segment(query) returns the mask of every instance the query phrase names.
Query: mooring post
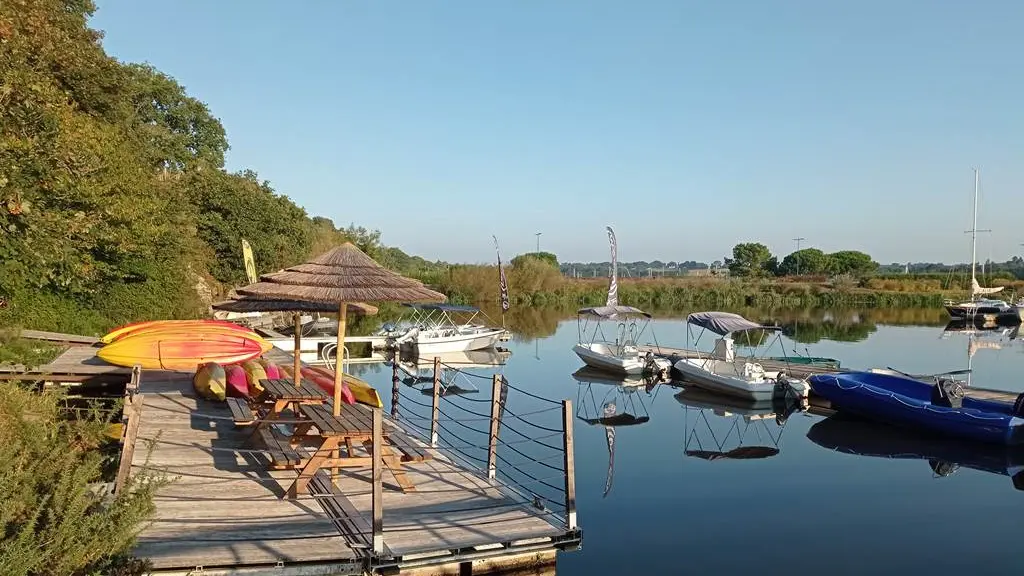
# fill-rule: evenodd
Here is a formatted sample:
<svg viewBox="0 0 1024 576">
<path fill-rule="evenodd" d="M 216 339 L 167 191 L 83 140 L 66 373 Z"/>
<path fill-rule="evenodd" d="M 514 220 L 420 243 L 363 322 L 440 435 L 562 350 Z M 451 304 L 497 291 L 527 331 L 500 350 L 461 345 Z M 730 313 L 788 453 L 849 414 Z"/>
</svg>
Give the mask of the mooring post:
<svg viewBox="0 0 1024 576">
<path fill-rule="evenodd" d="M 573 531 L 577 530 L 575 487 L 574 448 L 573 437 L 572 404 L 570 400 L 563 400 L 562 406 L 564 462 L 566 518 L 568 530 Z"/>
<path fill-rule="evenodd" d="M 372 411 L 372 446 L 371 450 L 372 468 L 372 546 L 374 554 L 383 554 L 382 482 L 383 474 L 382 451 L 382 409 L 375 407 Z"/>
<path fill-rule="evenodd" d="M 440 390 L 441 381 L 440 366 L 441 362 L 439 357 L 434 357 L 434 373 L 433 377 L 431 431 L 431 447 L 437 447 L 438 439 L 438 426 L 439 412 Z"/>
<path fill-rule="evenodd" d="M 399 370 L 397 357 L 393 360 L 392 389 L 392 398 L 391 417 L 397 419 L 399 414 L 399 392 L 400 394 L 399 386 L 400 380 L 398 372 Z"/>
<path fill-rule="evenodd" d="M 488 478 L 495 478 L 496 474 L 496 461 L 497 457 L 496 452 L 499 429 L 501 401 L 500 402 L 502 380 L 500 375 L 494 374 L 492 382 L 492 389 L 489 438 L 488 449 Z"/>
</svg>

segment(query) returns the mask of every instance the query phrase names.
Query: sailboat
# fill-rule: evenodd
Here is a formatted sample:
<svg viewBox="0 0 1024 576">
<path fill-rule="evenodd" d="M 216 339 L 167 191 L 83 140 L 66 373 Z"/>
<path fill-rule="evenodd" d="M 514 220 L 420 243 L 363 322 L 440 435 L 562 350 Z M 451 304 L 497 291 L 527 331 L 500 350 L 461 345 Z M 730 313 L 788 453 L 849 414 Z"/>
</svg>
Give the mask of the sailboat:
<svg viewBox="0 0 1024 576">
<path fill-rule="evenodd" d="M 975 179 L 973 228 L 969 231 L 972 235 L 971 291 L 971 299 L 963 302 L 946 301 L 944 307 L 953 319 L 968 319 L 988 315 L 1000 315 L 1012 311 L 1013 307 L 1004 300 L 988 298 L 987 295 L 1001 292 L 1005 287 L 981 287 L 976 278 L 977 218 L 979 187 L 979 169 L 974 169 Z"/>
</svg>

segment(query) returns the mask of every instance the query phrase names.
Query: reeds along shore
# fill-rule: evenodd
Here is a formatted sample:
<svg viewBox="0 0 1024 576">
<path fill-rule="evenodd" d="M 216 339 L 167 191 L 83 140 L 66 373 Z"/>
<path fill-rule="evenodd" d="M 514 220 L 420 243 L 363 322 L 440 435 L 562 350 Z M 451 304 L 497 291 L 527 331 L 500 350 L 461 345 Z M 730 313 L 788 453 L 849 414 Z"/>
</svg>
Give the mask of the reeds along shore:
<svg viewBox="0 0 1024 576">
<path fill-rule="evenodd" d="M 941 277 L 879 277 L 830 279 L 813 277 L 756 279 L 738 278 L 687 278 L 619 279 L 619 298 L 622 303 L 649 308 L 714 307 L 754 306 L 767 308 L 790 307 L 939 308 L 945 298 L 963 297 L 964 287 Z M 557 269 L 543 263 L 527 261 L 522 265 L 507 269 L 510 297 L 513 304 L 532 306 L 562 305 L 567 306 L 600 304 L 604 301 L 607 289 L 607 278 L 574 279 L 563 276 Z M 425 280 L 450 296 L 450 301 L 481 304 L 498 301 L 497 269 L 493 266 L 457 266 L 439 277 Z M 998 280 L 1010 295 L 1024 291 L 1024 281 Z"/>
</svg>

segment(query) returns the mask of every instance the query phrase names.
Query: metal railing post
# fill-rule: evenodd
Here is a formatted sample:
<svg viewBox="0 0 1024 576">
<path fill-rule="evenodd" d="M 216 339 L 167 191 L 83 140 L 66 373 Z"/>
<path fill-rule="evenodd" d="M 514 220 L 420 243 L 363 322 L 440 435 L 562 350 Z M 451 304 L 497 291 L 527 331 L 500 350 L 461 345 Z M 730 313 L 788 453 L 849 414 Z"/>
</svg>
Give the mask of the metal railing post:
<svg viewBox="0 0 1024 576">
<path fill-rule="evenodd" d="M 562 405 L 564 463 L 566 520 L 568 530 L 573 531 L 577 530 L 575 483 L 574 448 L 573 435 L 572 404 L 570 400 L 563 400 Z"/>
<path fill-rule="evenodd" d="M 432 399 L 431 436 L 430 434 L 431 447 L 437 447 L 439 435 L 438 432 L 439 407 L 440 395 L 441 373 L 440 375 L 441 363 L 439 357 L 434 357 L 434 367 Z"/>
<path fill-rule="evenodd" d="M 382 454 L 382 409 L 375 407 L 372 411 L 372 446 L 371 451 L 372 467 L 372 546 L 374 554 L 383 554 L 382 486 L 383 469 Z"/>
<path fill-rule="evenodd" d="M 487 464 L 488 478 L 492 479 L 496 477 L 496 462 L 497 458 L 496 451 L 498 438 L 500 418 L 502 380 L 500 375 L 494 374 L 492 381 L 492 389 L 491 404 L 490 423 Z"/>
</svg>

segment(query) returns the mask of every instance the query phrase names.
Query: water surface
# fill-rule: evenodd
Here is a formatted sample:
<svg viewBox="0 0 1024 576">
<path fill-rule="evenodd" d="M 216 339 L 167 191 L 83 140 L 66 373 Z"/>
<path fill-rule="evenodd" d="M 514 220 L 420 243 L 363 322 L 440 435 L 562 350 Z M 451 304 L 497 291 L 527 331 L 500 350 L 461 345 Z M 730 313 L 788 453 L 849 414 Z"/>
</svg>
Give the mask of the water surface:
<svg viewBox="0 0 1024 576">
<path fill-rule="evenodd" d="M 570 376 L 583 365 L 570 350 L 577 340 L 576 321 L 557 322 L 553 334 L 510 341 L 511 357 L 499 370 L 514 386 L 541 396 L 574 401 L 578 514 L 584 537 L 582 550 L 559 556 L 557 571 L 559 575 L 715 573 L 804 574 L 893 574 L 913 571 L 934 574 L 1006 574 L 1024 571 L 1024 559 L 1017 548 L 1024 498 L 1008 476 L 962 466 L 949 475 L 950 462 L 860 456 L 832 450 L 807 439 L 809 430 L 824 419 L 804 413 L 793 414 L 780 426 L 773 417 L 754 421 L 720 410 L 687 407 L 677 399 L 679 389 L 665 384 L 628 391 L 613 385 L 582 383 Z M 818 334 L 801 342 L 784 337 L 785 350 L 837 358 L 848 368 L 888 366 L 919 374 L 972 367 L 972 385 L 1024 392 L 1024 343 L 995 332 L 982 339 L 1001 347 L 982 348 L 968 358 L 969 335 L 944 332 L 942 326 L 891 326 L 872 322 L 871 329 L 839 342 Z M 615 428 L 612 474 L 605 426 L 586 424 L 610 401 L 647 422 Z M 901 442 L 892 439 L 902 432 L 883 429 L 867 447 L 874 450 L 923 453 L 945 449 L 940 440 Z M 660 343 L 681 346 L 687 341 L 687 325 L 675 318 L 651 323 Z M 485 378 L 465 378 L 466 386 L 480 389 L 459 406 L 486 412 L 491 383 Z M 864 449 L 864 443 L 846 427 L 818 427 L 816 438 Z M 507 409 L 520 414 L 546 408 L 548 404 L 512 390 Z M 1003 452 L 952 450 L 968 463 L 977 460 L 1005 469 Z M 705 458 L 687 454 L 727 452 L 741 446 L 755 447 L 753 459 Z M 368 369 L 363 375 L 384 391 L 390 391 L 391 368 L 380 366 Z M 532 416 L 534 422 L 560 428 L 557 409 Z M 487 441 L 470 430 L 452 430 L 463 445 Z M 510 425 L 540 438 L 546 433 L 506 418 Z M 422 407 L 400 401 L 400 409 L 423 412 Z M 546 470 L 536 465 L 531 469 L 539 479 Z M 523 449 L 539 459 L 545 450 Z M 700 343 L 709 349 L 712 340 L 706 335 Z M 494 370 L 471 370 L 487 376 Z"/>
</svg>

